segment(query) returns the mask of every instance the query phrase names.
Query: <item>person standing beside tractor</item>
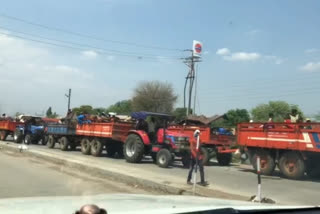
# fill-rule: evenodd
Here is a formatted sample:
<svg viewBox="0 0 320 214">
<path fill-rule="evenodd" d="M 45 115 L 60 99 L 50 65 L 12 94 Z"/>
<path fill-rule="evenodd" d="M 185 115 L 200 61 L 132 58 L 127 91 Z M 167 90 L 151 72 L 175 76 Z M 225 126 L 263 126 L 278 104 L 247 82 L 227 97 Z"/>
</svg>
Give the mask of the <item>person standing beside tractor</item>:
<svg viewBox="0 0 320 214">
<path fill-rule="evenodd" d="M 190 146 L 191 155 L 190 164 L 190 168 L 187 179 L 187 184 L 188 184 L 192 185 L 193 183 L 191 181 L 192 176 L 194 168 L 195 168 L 199 167 L 200 175 L 200 185 L 203 186 L 207 186 L 208 184 L 205 180 L 204 171 L 204 167 L 202 162 L 203 158 L 203 154 L 201 151 L 201 146 L 200 141 L 198 146 L 196 143 L 191 143 Z M 193 137 L 198 138 L 200 131 L 198 130 L 196 130 Z M 195 172 L 196 174 L 196 171 Z"/>
</svg>

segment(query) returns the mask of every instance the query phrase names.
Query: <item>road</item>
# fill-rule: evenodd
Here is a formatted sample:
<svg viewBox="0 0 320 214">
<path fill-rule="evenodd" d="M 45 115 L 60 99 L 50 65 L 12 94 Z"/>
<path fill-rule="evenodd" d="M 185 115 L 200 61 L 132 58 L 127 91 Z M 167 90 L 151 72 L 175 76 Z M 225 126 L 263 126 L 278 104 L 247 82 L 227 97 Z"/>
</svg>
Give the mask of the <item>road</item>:
<svg viewBox="0 0 320 214">
<path fill-rule="evenodd" d="M 320 180 L 309 180 L 306 178 L 300 181 L 283 178 L 276 174 L 275 176 L 262 176 L 262 196 L 270 198 L 281 204 L 308 205 L 316 205 L 320 204 L 319 198 Z M 129 164 L 124 159 L 108 158 L 105 154 L 101 157 L 86 156 L 82 155 L 79 148 L 75 151 L 64 152 L 59 149 L 59 145 L 56 145 L 56 149 L 49 149 L 45 146 L 37 145 L 30 145 L 29 149 L 44 151 L 73 158 L 80 158 L 91 162 L 95 162 L 100 165 L 126 169 L 130 170 L 134 169 L 139 170 L 143 170 L 144 174 L 134 176 L 142 177 L 150 175 L 154 180 L 161 176 L 167 176 L 167 180 L 164 182 L 175 182 L 178 180 L 181 184 L 186 186 L 186 178 L 188 170 L 183 168 L 179 162 L 175 162 L 174 167 L 167 169 L 161 168 L 152 163 L 151 159 L 146 159 L 140 164 Z M 257 175 L 252 171 L 250 166 L 235 164 L 229 167 L 221 167 L 214 163 L 209 166 L 205 167 L 205 171 L 206 177 L 210 184 L 208 188 L 225 192 L 249 197 L 256 194 L 257 188 Z M 52 182 L 58 182 L 54 178 Z M 44 181 L 46 185 L 49 182 Z"/>
<path fill-rule="evenodd" d="M 80 172 L 72 171 L 64 172 L 57 166 L 52 164 L 40 162 L 35 159 L 21 156 L 7 152 L 0 151 L 0 167 L 1 171 L 0 182 L 0 198 L 24 197 L 39 196 L 62 196 L 85 195 L 89 195 L 107 193 L 146 193 L 146 192 L 120 183 L 110 182 L 92 177 Z"/>
</svg>

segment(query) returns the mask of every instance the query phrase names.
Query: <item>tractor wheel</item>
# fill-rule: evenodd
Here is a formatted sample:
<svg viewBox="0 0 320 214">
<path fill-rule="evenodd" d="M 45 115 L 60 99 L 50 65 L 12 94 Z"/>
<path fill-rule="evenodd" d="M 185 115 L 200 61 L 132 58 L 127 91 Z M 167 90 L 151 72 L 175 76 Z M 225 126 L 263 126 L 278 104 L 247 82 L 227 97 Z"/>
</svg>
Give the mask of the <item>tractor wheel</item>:
<svg viewBox="0 0 320 214">
<path fill-rule="evenodd" d="M 203 147 L 201 147 L 201 152 L 203 156 L 202 163 L 204 165 L 208 165 L 210 160 L 210 156 L 209 151 L 207 148 Z"/>
<path fill-rule="evenodd" d="M 276 166 L 275 161 L 275 160 L 271 155 L 269 151 L 263 150 L 257 150 L 259 151 L 254 151 L 252 156 L 251 163 L 255 171 L 257 171 L 257 157 L 260 156 L 260 171 L 262 175 L 271 175 L 274 171 Z"/>
<path fill-rule="evenodd" d="M 305 163 L 303 159 L 300 154 L 297 153 L 292 151 L 290 151 L 282 154 L 279 161 L 279 168 L 282 174 L 286 177 L 292 179 L 300 179 L 303 177 L 305 170 Z"/>
<path fill-rule="evenodd" d="M 130 134 L 127 139 L 124 146 L 123 151 L 126 161 L 132 163 L 137 163 L 141 161 L 143 157 L 144 153 L 144 145 L 141 139 L 138 135 L 134 134 Z"/>
<path fill-rule="evenodd" d="M 7 131 L 3 130 L 1 131 L 0 132 L 0 139 L 1 141 L 5 141 L 8 135 Z"/>
<path fill-rule="evenodd" d="M 95 139 L 91 141 L 91 153 L 92 155 L 97 157 L 101 155 L 103 149 L 103 145 L 99 139 Z"/>
<path fill-rule="evenodd" d="M 54 148 L 56 142 L 55 138 L 51 135 L 48 136 L 48 140 L 47 144 L 48 148 Z"/>
<path fill-rule="evenodd" d="M 184 168 L 189 168 L 190 166 L 190 162 L 191 158 L 190 160 L 190 154 L 188 153 L 186 153 L 182 155 L 182 163 Z"/>
<path fill-rule="evenodd" d="M 20 130 L 18 129 L 16 129 L 13 134 L 13 136 L 14 142 L 18 143 L 22 143 L 23 139 L 23 136 Z"/>
<path fill-rule="evenodd" d="M 30 134 L 28 134 L 25 136 L 24 143 L 28 145 L 32 143 L 32 139 Z"/>
<path fill-rule="evenodd" d="M 231 162 L 232 158 L 232 153 L 217 153 L 216 156 L 218 163 L 221 166 L 229 166 Z"/>
<path fill-rule="evenodd" d="M 89 155 L 91 151 L 91 148 L 89 139 L 85 138 L 81 140 L 81 152 L 85 155 Z"/>
<path fill-rule="evenodd" d="M 60 143 L 60 147 L 62 151 L 67 151 L 68 150 L 69 142 L 68 138 L 66 137 L 61 137 L 59 141 Z"/>
<path fill-rule="evenodd" d="M 168 168 L 169 164 L 170 166 L 172 162 L 172 155 L 168 149 L 161 149 L 157 154 L 157 165 L 160 167 L 164 168 Z"/>
</svg>

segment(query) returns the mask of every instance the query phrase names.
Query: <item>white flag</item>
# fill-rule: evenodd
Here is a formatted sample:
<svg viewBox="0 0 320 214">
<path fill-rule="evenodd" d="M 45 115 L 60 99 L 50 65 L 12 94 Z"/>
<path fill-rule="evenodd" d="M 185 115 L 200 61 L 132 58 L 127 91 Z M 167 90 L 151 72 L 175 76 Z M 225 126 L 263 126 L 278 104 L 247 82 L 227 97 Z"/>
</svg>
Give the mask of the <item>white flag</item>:
<svg viewBox="0 0 320 214">
<path fill-rule="evenodd" d="M 193 41 L 193 56 L 200 57 L 201 57 L 202 49 L 202 43 L 198 41 L 194 40 Z"/>
</svg>

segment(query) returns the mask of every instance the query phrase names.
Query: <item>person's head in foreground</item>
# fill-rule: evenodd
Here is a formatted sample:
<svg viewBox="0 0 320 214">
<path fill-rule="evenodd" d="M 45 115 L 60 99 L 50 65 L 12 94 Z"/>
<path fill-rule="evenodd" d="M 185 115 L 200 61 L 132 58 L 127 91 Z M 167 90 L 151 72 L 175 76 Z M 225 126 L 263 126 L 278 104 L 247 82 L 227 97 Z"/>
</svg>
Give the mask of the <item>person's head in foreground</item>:
<svg viewBox="0 0 320 214">
<path fill-rule="evenodd" d="M 105 209 L 101 208 L 100 208 L 97 206 L 93 204 L 89 204 L 82 206 L 79 211 L 76 211 L 75 214 L 107 214 L 107 211 Z"/>
</svg>

